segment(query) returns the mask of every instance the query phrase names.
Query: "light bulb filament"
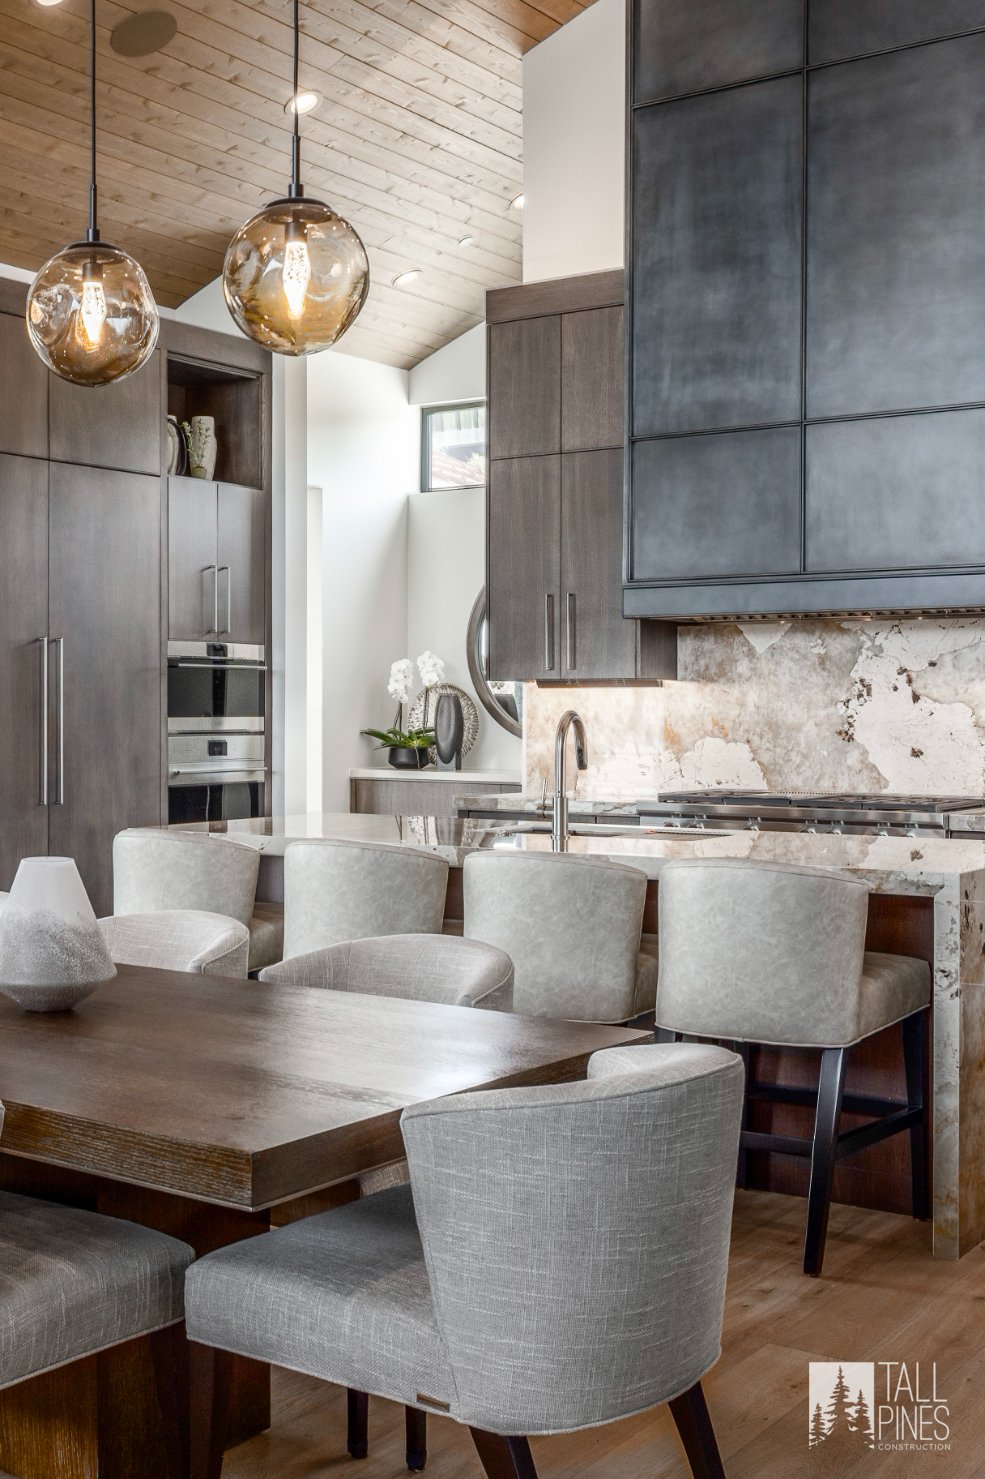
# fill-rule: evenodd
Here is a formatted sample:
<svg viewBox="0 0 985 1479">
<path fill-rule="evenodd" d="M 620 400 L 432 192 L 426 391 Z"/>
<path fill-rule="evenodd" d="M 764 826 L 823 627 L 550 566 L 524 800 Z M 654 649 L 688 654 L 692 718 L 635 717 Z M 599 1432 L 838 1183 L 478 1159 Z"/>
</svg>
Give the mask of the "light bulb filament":
<svg viewBox="0 0 985 1479">
<path fill-rule="evenodd" d="M 101 344 L 104 325 L 107 317 L 107 307 L 103 284 L 99 277 L 87 275 L 83 281 L 79 313 L 80 329 L 80 337 L 85 348 L 91 350 L 97 349 Z"/>
<path fill-rule="evenodd" d="M 302 237 L 286 240 L 284 263 L 282 275 L 284 293 L 287 301 L 289 314 L 292 320 L 298 320 L 303 314 L 307 289 L 311 278 L 311 265 L 307 243 Z"/>
</svg>

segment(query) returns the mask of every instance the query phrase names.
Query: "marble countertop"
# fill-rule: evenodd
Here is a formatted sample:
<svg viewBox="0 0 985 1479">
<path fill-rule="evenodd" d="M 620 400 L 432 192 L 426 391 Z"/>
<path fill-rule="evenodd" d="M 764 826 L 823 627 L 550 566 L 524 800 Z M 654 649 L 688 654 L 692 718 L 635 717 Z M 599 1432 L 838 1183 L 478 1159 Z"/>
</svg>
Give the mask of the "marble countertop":
<svg viewBox="0 0 985 1479">
<path fill-rule="evenodd" d="M 521 811 L 533 814 L 549 814 L 552 798 L 550 794 L 533 796 L 516 793 L 506 793 L 498 795 L 461 795 L 454 798 L 461 809 L 501 810 L 510 813 Z M 637 816 L 638 799 L 620 801 L 602 801 L 586 798 L 570 797 L 568 814 Z"/>
<path fill-rule="evenodd" d="M 634 866 L 655 879 L 666 861 L 677 858 L 744 858 L 815 866 L 848 872 L 862 879 L 875 893 L 932 895 L 959 878 L 969 894 L 985 899 L 985 841 L 845 836 L 743 830 L 735 832 L 685 836 L 658 828 L 642 828 L 629 834 L 573 837 L 567 845 L 568 855 L 605 858 Z M 358 814 L 316 814 L 172 826 L 170 830 L 226 836 L 272 855 L 282 854 L 287 842 L 304 838 L 330 838 L 428 847 L 460 867 L 467 853 L 478 850 L 551 851 L 551 837 L 545 833 L 508 834 L 506 824 L 473 819 L 381 816 Z"/>
</svg>

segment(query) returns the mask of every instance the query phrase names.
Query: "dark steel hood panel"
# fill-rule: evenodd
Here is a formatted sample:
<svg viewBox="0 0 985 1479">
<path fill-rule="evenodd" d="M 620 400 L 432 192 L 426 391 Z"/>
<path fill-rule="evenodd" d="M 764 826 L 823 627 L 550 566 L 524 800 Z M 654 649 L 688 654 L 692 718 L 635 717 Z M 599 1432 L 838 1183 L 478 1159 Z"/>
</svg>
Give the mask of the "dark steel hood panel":
<svg viewBox="0 0 985 1479">
<path fill-rule="evenodd" d="M 902 572 L 896 575 L 817 577 L 794 577 L 778 580 L 624 586 L 624 616 L 635 619 L 652 618 L 682 622 L 821 617 L 851 617 L 883 615 L 911 616 L 985 612 L 985 570 L 972 572 L 939 571 L 928 573 Z"/>
</svg>

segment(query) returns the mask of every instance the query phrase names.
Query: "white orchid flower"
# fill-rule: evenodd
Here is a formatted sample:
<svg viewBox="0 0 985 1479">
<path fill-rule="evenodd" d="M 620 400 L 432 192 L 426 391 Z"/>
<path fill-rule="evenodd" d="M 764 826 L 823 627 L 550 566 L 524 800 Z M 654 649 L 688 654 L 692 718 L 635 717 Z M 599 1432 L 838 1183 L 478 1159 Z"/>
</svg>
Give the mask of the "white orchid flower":
<svg viewBox="0 0 985 1479">
<path fill-rule="evenodd" d="M 392 663 L 387 688 L 388 695 L 401 705 L 409 702 L 411 686 L 413 681 L 413 665 L 409 659 L 405 658 L 397 660 Z"/>
<path fill-rule="evenodd" d="M 443 661 L 428 649 L 417 658 L 417 664 L 421 680 L 426 688 L 439 685 L 443 680 L 445 665 Z"/>
</svg>

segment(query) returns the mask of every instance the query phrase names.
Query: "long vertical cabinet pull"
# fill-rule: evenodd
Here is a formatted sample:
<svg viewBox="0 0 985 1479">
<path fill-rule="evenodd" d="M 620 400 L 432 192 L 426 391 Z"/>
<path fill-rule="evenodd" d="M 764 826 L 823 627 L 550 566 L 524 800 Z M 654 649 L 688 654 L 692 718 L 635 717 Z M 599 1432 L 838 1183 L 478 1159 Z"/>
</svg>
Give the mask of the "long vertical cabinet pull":
<svg viewBox="0 0 985 1479">
<path fill-rule="evenodd" d="M 575 672 L 577 663 L 576 610 L 576 593 L 568 591 L 566 598 L 566 664 L 568 672 Z"/>
<path fill-rule="evenodd" d="M 218 565 L 216 575 L 217 589 L 218 587 L 218 575 L 222 573 L 226 573 L 227 581 L 226 624 L 221 634 L 229 636 L 231 629 L 231 571 L 229 565 Z M 216 607 L 216 617 L 218 621 L 218 604 Z"/>
<path fill-rule="evenodd" d="M 545 630 L 544 634 L 545 644 L 545 671 L 552 672 L 555 666 L 554 617 L 554 594 L 548 591 L 545 595 Z"/>
<path fill-rule="evenodd" d="M 48 674 L 48 639 L 46 635 L 38 638 L 40 657 L 40 743 L 39 747 L 40 771 L 39 803 L 43 808 L 49 805 L 49 776 L 48 717 L 49 697 Z"/>
<path fill-rule="evenodd" d="M 211 630 L 212 634 L 218 636 L 218 621 L 219 617 L 218 610 L 219 599 L 218 592 L 218 568 L 216 564 L 210 564 L 202 568 L 202 574 L 211 572 L 213 577 L 213 624 Z"/>
<path fill-rule="evenodd" d="M 65 805 L 65 674 L 64 663 L 65 645 L 63 637 L 52 639 L 53 644 L 57 645 L 58 653 L 57 708 L 57 758 L 58 780 L 57 795 L 55 805 Z"/>
</svg>

